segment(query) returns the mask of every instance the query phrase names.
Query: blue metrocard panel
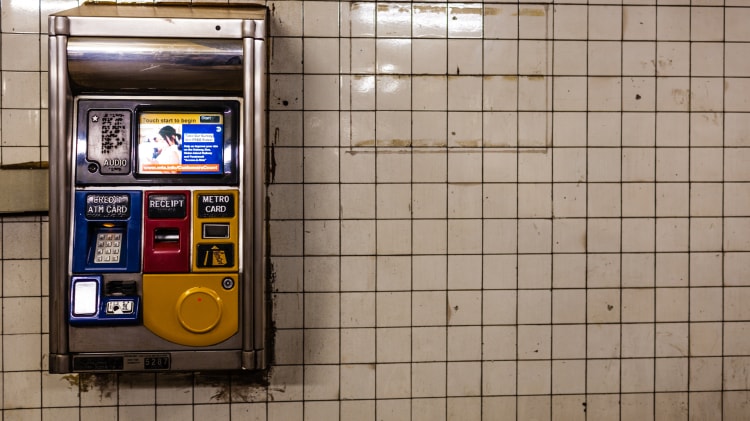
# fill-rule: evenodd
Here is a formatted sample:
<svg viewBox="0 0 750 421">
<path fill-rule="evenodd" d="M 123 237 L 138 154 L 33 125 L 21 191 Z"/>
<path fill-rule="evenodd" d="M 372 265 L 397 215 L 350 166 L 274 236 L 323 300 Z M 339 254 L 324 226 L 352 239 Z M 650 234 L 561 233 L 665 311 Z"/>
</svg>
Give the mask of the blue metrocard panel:
<svg viewBox="0 0 750 421">
<path fill-rule="evenodd" d="M 140 272 L 141 264 L 142 193 L 138 191 L 76 191 L 75 197 L 72 269 L 74 273 Z"/>
<path fill-rule="evenodd" d="M 71 277 L 70 302 L 70 312 L 69 317 L 70 323 L 79 325 L 88 324 L 126 324 L 140 321 L 140 297 L 116 295 L 108 296 L 103 295 L 104 284 L 100 275 L 81 275 Z"/>
</svg>

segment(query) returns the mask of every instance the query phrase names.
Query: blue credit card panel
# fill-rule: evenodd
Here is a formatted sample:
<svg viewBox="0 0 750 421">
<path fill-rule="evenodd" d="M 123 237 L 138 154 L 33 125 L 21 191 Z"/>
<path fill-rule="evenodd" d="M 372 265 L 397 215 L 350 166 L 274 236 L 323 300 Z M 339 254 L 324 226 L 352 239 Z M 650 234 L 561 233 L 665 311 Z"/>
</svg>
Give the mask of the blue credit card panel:
<svg viewBox="0 0 750 421">
<path fill-rule="evenodd" d="M 75 196 L 72 271 L 76 273 L 109 272 L 140 272 L 141 258 L 142 192 L 136 191 L 118 191 L 76 191 Z"/>
</svg>

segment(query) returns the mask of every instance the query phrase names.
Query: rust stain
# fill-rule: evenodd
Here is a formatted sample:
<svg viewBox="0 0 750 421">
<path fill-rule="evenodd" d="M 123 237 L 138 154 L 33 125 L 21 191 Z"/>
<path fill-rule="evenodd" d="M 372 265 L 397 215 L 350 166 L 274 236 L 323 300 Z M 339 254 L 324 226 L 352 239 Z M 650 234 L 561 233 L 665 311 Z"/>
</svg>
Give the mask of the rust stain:
<svg viewBox="0 0 750 421">
<path fill-rule="evenodd" d="M 377 141 L 377 146 L 402 147 L 406 147 L 411 146 L 411 140 L 403 139 L 390 139 L 388 140 L 381 140 Z"/>
<path fill-rule="evenodd" d="M 534 8 L 523 8 L 519 10 L 518 14 L 514 14 L 514 15 L 521 16 L 529 16 L 536 17 L 545 16 L 545 11 L 544 9 Z"/>
<path fill-rule="evenodd" d="M 529 76 L 524 76 L 530 81 L 543 81 L 545 80 L 545 76 L 535 75 L 527 75 Z"/>
<path fill-rule="evenodd" d="M 415 14 L 416 13 L 423 13 L 438 14 L 446 12 L 446 7 L 437 6 L 431 5 L 414 5 L 413 9 Z"/>
<path fill-rule="evenodd" d="M 449 13 L 452 15 L 480 15 L 482 10 L 481 8 L 477 7 L 467 7 L 451 6 L 449 9 Z"/>
<path fill-rule="evenodd" d="M 373 139 L 367 139 L 369 140 L 365 140 L 354 143 L 353 147 L 360 147 L 375 146 L 375 140 Z"/>
<path fill-rule="evenodd" d="M 410 13 L 410 9 L 407 7 L 399 5 L 385 4 L 378 4 L 377 7 L 377 11 L 380 12 L 389 12 L 394 10 L 400 13 Z"/>
<path fill-rule="evenodd" d="M 497 7 L 485 6 L 484 11 L 484 15 L 486 16 L 490 16 L 499 15 L 503 13 L 503 11 L 501 7 Z"/>
<path fill-rule="evenodd" d="M 468 140 L 458 141 L 454 142 L 459 146 L 464 147 L 477 147 L 481 146 L 481 139 L 471 139 L 473 140 Z"/>
<path fill-rule="evenodd" d="M 512 75 L 505 75 L 507 76 L 502 76 L 503 79 L 509 81 L 516 81 L 518 80 L 518 76 Z"/>
</svg>

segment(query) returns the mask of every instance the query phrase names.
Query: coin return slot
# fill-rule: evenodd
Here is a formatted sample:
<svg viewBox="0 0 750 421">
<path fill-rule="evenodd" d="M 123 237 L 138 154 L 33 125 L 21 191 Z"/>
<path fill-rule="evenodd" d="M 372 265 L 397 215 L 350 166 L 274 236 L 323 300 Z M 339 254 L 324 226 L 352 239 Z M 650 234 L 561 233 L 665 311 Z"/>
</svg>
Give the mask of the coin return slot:
<svg viewBox="0 0 750 421">
<path fill-rule="evenodd" d="M 218 224 L 204 223 L 202 226 L 203 233 L 202 237 L 205 239 L 214 238 L 229 238 L 229 224 Z"/>
</svg>

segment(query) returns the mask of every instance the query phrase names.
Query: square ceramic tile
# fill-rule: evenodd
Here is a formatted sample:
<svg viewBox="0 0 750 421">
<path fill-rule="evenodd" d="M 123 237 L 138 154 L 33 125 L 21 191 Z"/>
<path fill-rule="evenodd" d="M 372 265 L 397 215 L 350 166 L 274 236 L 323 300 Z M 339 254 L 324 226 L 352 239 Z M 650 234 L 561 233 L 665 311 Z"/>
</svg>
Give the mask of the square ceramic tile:
<svg viewBox="0 0 750 421">
<path fill-rule="evenodd" d="M 588 74 L 596 76 L 619 76 L 623 70 L 621 64 L 623 59 L 622 52 L 624 45 L 618 42 L 612 41 L 600 41 L 596 42 L 589 42 L 587 54 Z"/>
<path fill-rule="evenodd" d="M 448 289 L 460 290 L 469 289 L 482 289 L 482 255 L 452 255 L 448 257 Z"/>
<path fill-rule="evenodd" d="M 547 254 L 524 254 L 518 256 L 518 287 L 526 289 L 549 289 L 551 282 L 551 276 L 552 262 L 551 255 Z"/>
<path fill-rule="evenodd" d="M 446 73 L 448 53 L 448 44 L 446 40 L 442 39 L 422 39 L 416 38 L 411 41 L 411 49 L 412 53 L 411 60 L 412 66 L 411 70 L 415 75 L 428 74 L 437 74 L 441 75 Z"/>
<path fill-rule="evenodd" d="M 659 253 L 656 258 L 655 285 L 665 287 L 682 287 L 688 285 L 689 277 L 689 261 L 690 257 L 688 253 Z"/>
<path fill-rule="evenodd" d="M 690 9 L 690 25 L 691 39 L 695 41 L 722 41 L 724 36 L 724 10 L 719 7 L 695 7 Z"/>
<path fill-rule="evenodd" d="M 339 41 L 335 38 L 319 38 L 307 37 L 304 42 L 303 57 L 304 66 L 303 70 L 305 74 L 328 73 L 335 73 L 339 68 L 338 58 L 339 56 Z"/>
<path fill-rule="evenodd" d="M 690 43 L 686 42 L 657 42 L 656 72 L 658 76 L 687 76 L 690 72 Z"/>
<path fill-rule="evenodd" d="M 585 252 L 586 244 L 586 222 L 582 219 L 565 219 L 563 220 L 553 220 L 553 251 L 557 253 L 578 253 Z"/>
<path fill-rule="evenodd" d="M 654 359 L 644 358 L 642 359 L 626 359 L 621 361 L 621 392 L 649 392 L 653 391 L 654 373 Z"/>
<path fill-rule="evenodd" d="M 515 76 L 487 76 L 483 78 L 483 87 L 482 91 L 483 109 L 488 111 L 515 110 L 517 106 L 518 88 L 518 78 Z"/>
<path fill-rule="evenodd" d="M 427 290 L 444 289 L 446 286 L 447 268 L 446 270 L 447 261 L 446 256 L 415 256 L 412 257 L 413 275 L 412 288 L 416 290 Z"/>
<path fill-rule="evenodd" d="M 482 42 L 483 48 L 483 73 L 486 75 L 514 75 L 518 73 L 518 64 L 517 60 L 508 59 L 508 57 L 518 57 L 518 40 L 496 40 L 488 39 L 486 34 L 489 28 L 485 27 L 485 37 Z M 490 7 L 485 4 L 485 14 Z"/>
<path fill-rule="evenodd" d="M 448 143 L 447 139 L 448 121 L 448 115 L 444 112 L 437 111 L 437 112 L 428 111 L 422 112 L 416 111 L 412 113 L 412 132 L 411 134 L 413 147 L 445 147 Z"/>
<path fill-rule="evenodd" d="M 412 352 L 411 360 L 414 362 L 437 362 L 446 360 L 446 339 L 447 335 L 445 327 L 412 327 L 412 342 L 411 346 Z"/>
<path fill-rule="evenodd" d="M 554 27 L 554 34 L 555 38 L 585 39 L 587 35 L 587 7 L 580 5 L 560 5 L 554 7 L 553 11 Z"/>
<path fill-rule="evenodd" d="M 553 109 L 563 111 L 585 111 L 587 106 L 587 78 L 583 77 L 555 77 L 553 81 Z"/>
<path fill-rule="evenodd" d="M 479 38 L 482 36 L 483 20 L 482 9 L 481 5 L 468 3 L 464 4 L 458 3 L 451 3 L 448 7 L 448 38 Z"/>
<path fill-rule="evenodd" d="M 341 256 L 341 291 L 375 291 L 375 258 L 371 256 Z"/>
<path fill-rule="evenodd" d="M 407 292 L 378 292 L 376 298 L 376 312 L 377 318 L 376 322 L 378 327 L 388 327 L 409 326 L 411 318 L 411 293 Z"/>
<path fill-rule="evenodd" d="M 448 328 L 447 341 L 447 361 L 469 361 L 481 359 L 482 351 L 481 341 L 482 343 L 481 326 L 452 326 Z"/>
<path fill-rule="evenodd" d="M 725 47 L 726 62 L 725 63 L 725 74 L 728 76 L 741 76 L 747 74 L 747 71 L 750 64 L 747 58 L 747 53 L 750 47 L 747 43 L 728 43 Z M 716 44 L 708 44 L 712 46 Z"/>
<path fill-rule="evenodd" d="M 465 39 L 452 39 L 448 41 L 448 73 L 455 75 L 469 75 L 482 74 L 483 68 L 482 58 L 483 56 L 483 43 L 481 40 Z"/>
<path fill-rule="evenodd" d="M 407 256 L 378 256 L 376 263 L 376 282 L 377 290 L 382 291 L 399 291 L 411 289 L 411 275 L 412 271 L 411 264 L 411 259 Z"/>
<path fill-rule="evenodd" d="M 689 202 L 689 184 L 682 182 L 677 182 L 673 183 L 656 183 L 656 215 L 660 217 L 675 217 L 688 216 L 690 207 Z"/>
<path fill-rule="evenodd" d="M 365 329 L 341 329 L 341 363 L 375 363 L 375 328 L 367 328 Z"/>
<path fill-rule="evenodd" d="M 279 328 L 297 328 L 302 327 L 303 319 L 303 302 L 300 294 L 288 293 L 283 293 L 272 296 L 274 307 L 272 316 Z"/>
<path fill-rule="evenodd" d="M 412 397 L 416 397 L 420 398 L 427 397 L 440 397 L 445 396 L 446 382 L 446 368 L 445 363 L 420 363 L 412 365 Z M 419 416 L 425 416 L 424 410 L 434 410 L 436 406 L 445 409 L 443 405 L 433 405 L 424 405 L 424 409 Z M 416 400 L 411 403 L 416 404 L 422 400 Z"/>
<path fill-rule="evenodd" d="M 499 38 L 506 39 L 510 38 L 512 39 L 518 37 L 518 27 L 519 23 L 518 16 L 518 5 L 514 4 L 487 4 L 484 8 L 483 22 L 484 28 L 484 38 L 495 39 Z"/>
<path fill-rule="evenodd" d="M 578 288 L 585 287 L 586 275 L 586 255 L 582 253 L 574 254 L 557 254 L 553 255 L 552 270 L 552 278 L 553 288 Z"/>
<path fill-rule="evenodd" d="M 595 5 L 588 7 L 588 35 L 589 39 L 604 40 L 617 40 L 622 39 L 622 34 L 623 8 L 620 6 Z"/>
<path fill-rule="evenodd" d="M 628 40 L 633 40 L 654 39 L 656 36 L 656 8 L 647 6 L 623 6 L 622 10 L 623 18 L 623 39 Z"/>
<path fill-rule="evenodd" d="M 342 293 L 341 298 L 341 327 L 375 327 L 375 294 L 363 292 L 351 293 Z"/>
<path fill-rule="evenodd" d="M 330 400 L 338 397 L 340 389 L 339 381 L 340 377 L 339 373 L 340 369 L 340 365 L 306 365 L 304 368 L 304 382 L 303 387 L 304 393 L 303 395 L 305 400 Z"/>
<path fill-rule="evenodd" d="M 3 47 L 2 56 L 3 70 L 20 71 L 40 71 L 40 37 L 36 34 L 22 34 L 4 33 L 2 36 L 2 43 Z"/>
<path fill-rule="evenodd" d="M 516 334 L 517 328 L 514 326 L 493 326 L 485 324 L 482 330 L 483 331 L 482 354 L 485 360 L 514 360 L 517 354 L 516 347 Z"/>
<path fill-rule="evenodd" d="M 414 76 L 411 80 L 411 86 L 413 87 L 412 100 L 412 107 L 416 110 L 427 110 L 434 111 L 447 109 L 448 87 L 447 80 L 444 76 Z"/>
<path fill-rule="evenodd" d="M 654 233 L 655 231 L 653 218 L 629 218 L 623 219 L 622 226 L 623 230 L 622 237 L 622 248 L 624 252 L 641 252 L 654 250 Z"/>
<path fill-rule="evenodd" d="M 740 47 L 730 47 L 734 44 L 727 44 L 726 47 L 721 43 L 701 42 L 691 43 L 690 59 L 691 57 L 691 65 L 690 69 L 692 76 L 721 76 L 724 72 L 724 66 L 729 71 L 737 68 L 736 63 L 741 62 L 741 58 L 734 56 L 727 56 L 726 63 L 724 59 L 724 52 L 725 48 L 730 50 L 734 48 L 742 48 Z"/>
<path fill-rule="evenodd" d="M 413 152 L 410 164 L 413 164 L 414 182 L 444 182 L 447 178 L 447 150 L 440 148 L 426 148 Z M 403 172 L 407 169 L 412 170 L 406 163 L 399 160 L 397 169 Z M 402 181 L 406 179 L 406 175 L 404 174 L 397 177 L 393 177 L 395 180 Z"/>
<path fill-rule="evenodd" d="M 380 364 L 376 366 L 376 396 L 379 400 L 391 398 L 405 398 L 410 397 L 411 373 L 410 364 Z"/>
<path fill-rule="evenodd" d="M 655 331 L 654 324 L 650 323 L 630 323 L 622 325 L 622 357 L 628 358 L 637 357 L 653 357 L 655 346 Z"/>
<path fill-rule="evenodd" d="M 2 1 L 4 11 L 0 25 L 2 24 L 3 32 L 24 33 L 36 33 L 40 32 L 40 15 L 38 6 L 28 7 L 28 4 L 24 5 L 7 0 Z"/>
<path fill-rule="evenodd" d="M 653 216 L 655 207 L 655 183 L 627 183 L 622 185 L 622 216 L 628 217 L 641 216 Z"/>
<path fill-rule="evenodd" d="M 482 291 L 449 291 L 447 303 L 448 310 L 447 317 L 448 325 L 477 325 L 481 323 L 482 310 L 481 312 Z"/>
<path fill-rule="evenodd" d="M 552 57 L 547 57 L 552 59 L 551 68 L 554 75 L 585 75 L 587 62 L 586 54 L 587 43 L 584 41 L 554 41 L 552 44 Z M 545 67 L 550 70 L 550 65 Z"/>
<path fill-rule="evenodd" d="M 598 76 L 588 78 L 588 91 L 587 106 L 589 111 L 619 111 L 621 108 L 621 100 L 622 82 L 619 77 Z"/>
<path fill-rule="evenodd" d="M 623 287 L 653 287 L 655 284 L 655 275 L 654 268 L 656 259 L 654 253 L 649 253 L 640 252 L 636 253 L 628 253 L 622 255 L 622 267 L 621 271 L 622 283 Z"/>
<path fill-rule="evenodd" d="M 551 194 L 552 184 L 548 183 L 530 183 L 528 184 L 519 184 L 517 189 L 518 193 L 518 216 L 522 218 L 542 218 L 551 216 Z"/>
<path fill-rule="evenodd" d="M 303 28 L 305 36 L 335 36 L 339 35 L 338 24 L 339 11 L 337 5 L 324 2 L 311 1 L 303 3 Z"/>
<path fill-rule="evenodd" d="M 516 285 L 517 269 L 515 264 L 517 259 L 512 255 L 485 255 L 483 258 L 483 287 L 489 289 L 513 289 Z"/>
<path fill-rule="evenodd" d="M 691 9 L 688 7 L 660 7 L 658 9 L 656 26 L 657 39 L 673 41 L 689 40 L 691 36 Z"/>
<path fill-rule="evenodd" d="M 582 289 L 563 289 L 552 291 L 552 323 L 585 323 L 586 319 L 586 291 Z"/>
<path fill-rule="evenodd" d="M 521 76 L 518 80 L 518 109 L 525 111 L 545 111 L 551 109 L 552 83 L 550 78 L 546 76 L 541 76 L 533 75 L 531 76 Z"/>
<path fill-rule="evenodd" d="M 348 220 L 341 222 L 340 229 L 341 253 L 349 255 L 367 255 L 374 254 L 376 245 L 376 225 L 374 220 Z"/>
<path fill-rule="evenodd" d="M 392 82 L 396 84 L 396 89 L 401 92 L 390 98 L 393 102 L 392 104 L 380 103 L 386 107 L 393 107 L 404 111 L 377 111 L 375 117 L 375 142 L 377 146 L 386 147 L 407 147 L 411 145 L 411 113 L 405 110 L 406 105 L 402 103 L 409 96 L 405 96 L 404 87 L 405 80 L 389 80 L 384 83 Z M 384 85 L 379 88 L 384 89 Z"/>
<path fill-rule="evenodd" d="M 39 73 L 34 72 L 8 71 L 2 70 L 2 87 L 1 94 L 3 107 L 12 108 L 39 108 L 41 103 L 40 101 L 41 93 L 41 83 Z"/>
<path fill-rule="evenodd" d="M 381 7 L 377 7 L 376 12 L 376 32 L 378 37 L 393 37 L 406 38 L 410 36 L 412 24 L 411 5 L 385 4 Z"/>
<path fill-rule="evenodd" d="M 686 181 L 689 176 L 689 150 L 686 148 L 656 148 L 656 181 Z M 695 180 L 699 182 L 704 180 Z"/>
<path fill-rule="evenodd" d="M 724 93 L 722 89 L 722 84 L 718 82 L 715 78 L 692 78 L 690 81 L 692 94 L 690 99 L 691 103 L 691 108 L 696 111 L 719 112 L 723 110 Z"/>
<path fill-rule="evenodd" d="M 512 395 L 515 393 L 516 379 L 516 362 L 512 361 L 488 361 L 483 363 L 482 370 L 482 389 L 484 394 L 489 395 Z"/>
<path fill-rule="evenodd" d="M 623 111 L 654 111 L 656 102 L 656 82 L 655 78 L 647 77 L 627 77 L 622 80 L 623 85 L 622 94 L 622 107 Z M 681 79 L 677 81 L 678 85 L 675 89 L 682 89 L 677 92 L 673 93 L 668 89 L 673 87 L 673 81 L 664 80 L 660 86 L 662 95 L 666 102 L 660 105 L 660 111 L 667 111 L 665 110 L 678 111 L 683 110 L 687 103 L 687 93 L 679 82 L 685 82 Z"/>
<path fill-rule="evenodd" d="M 518 46 L 518 73 L 524 75 L 547 75 L 551 66 L 551 48 L 553 44 L 547 41 L 527 40 L 520 40 Z"/>
<path fill-rule="evenodd" d="M 621 208 L 622 204 L 620 184 L 614 183 L 598 183 L 589 185 L 588 196 L 588 217 L 619 217 L 621 213 Z"/>
<path fill-rule="evenodd" d="M 599 393 L 615 393 L 619 391 L 620 381 L 620 365 L 618 360 L 612 359 L 602 359 L 598 360 L 588 360 L 586 366 L 586 383 L 588 392 Z"/>
<path fill-rule="evenodd" d="M 585 358 L 586 352 L 586 325 L 554 325 L 552 328 L 553 337 L 552 354 L 554 359 L 563 359 L 567 358 L 574 359 Z"/>
<path fill-rule="evenodd" d="M 341 60 L 342 72 L 346 72 L 347 68 L 351 72 L 357 74 L 372 74 L 375 70 L 375 60 L 376 44 L 374 39 L 368 38 L 354 38 L 346 41 L 349 42 L 349 49 L 341 51 L 343 57 Z"/>
<path fill-rule="evenodd" d="M 339 357 L 339 333 L 338 329 L 309 329 L 304 332 L 303 360 L 305 364 L 338 364 L 340 360 Z"/>
<path fill-rule="evenodd" d="M 555 183 L 553 191 L 553 214 L 558 217 L 586 217 L 586 186 L 581 183 Z"/>
<path fill-rule="evenodd" d="M 428 4 L 415 4 L 412 9 L 412 36 L 416 37 L 435 38 L 444 38 L 447 34 L 447 8 L 445 4 Z"/>
<path fill-rule="evenodd" d="M 407 74 L 411 72 L 411 48 L 411 40 L 405 39 L 377 39 L 375 47 L 376 53 L 376 69 L 378 73 L 385 74 Z"/>
<path fill-rule="evenodd" d="M 303 101 L 302 93 L 303 79 L 302 75 L 272 75 L 269 80 L 269 110 L 298 110 L 302 109 Z M 329 94 L 329 97 L 333 96 Z"/>
<path fill-rule="evenodd" d="M 589 289 L 587 293 L 587 318 L 590 323 L 612 323 L 619 322 L 620 318 L 620 295 L 619 291 L 612 289 Z"/>
<path fill-rule="evenodd" d="M 504 218 L 515 217 L 517 214 L 517 189 L 514 184 L 506 183 L 485 183 L 482 188 L 483 198 L 483 209 L 482 213 L 485 218 Z M 485 166 L 488 161 L 485 159 Z M 488 156 L 485 153 L 485 158 Z"/>
<path fill-rule="evenodd" d="M 342 33 L 341 36 L 366 37 L 371 37 L 375 35 L 376 17 L 374 4 L 361 3 L 352 3 L 350 4 L 342 4 L 342 10 L 341 23 L 342 29 L 349 29 Z M 349 19 L 345 20 L 347 16 Z"/>
<path fill-rule="evenodd" d="M 378 363 L 389 362 L 406 362 L 410 361 L 411 355 L 411 328 L 376 328 L 376 359 Z"/>
</svg>

